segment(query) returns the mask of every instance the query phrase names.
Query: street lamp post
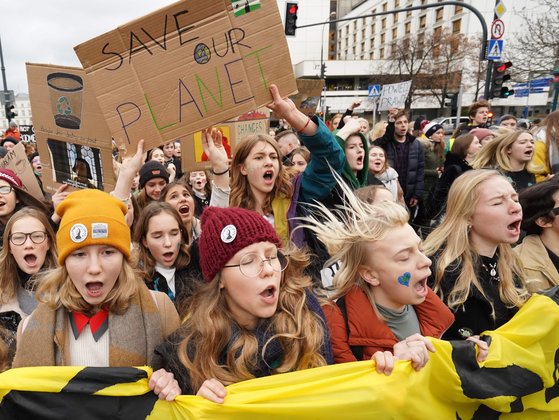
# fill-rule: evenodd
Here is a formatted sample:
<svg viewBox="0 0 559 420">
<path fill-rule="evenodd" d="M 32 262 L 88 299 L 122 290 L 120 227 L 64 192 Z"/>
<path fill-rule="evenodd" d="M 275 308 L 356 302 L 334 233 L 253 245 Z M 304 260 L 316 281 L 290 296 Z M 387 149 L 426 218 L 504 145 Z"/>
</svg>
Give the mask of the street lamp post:
<svg viewBox="0 0 559 420">
<path fill-rule="evenodd" d="M 320 68 L 320 79 L 325 80 L 325 72 L 324 51 L 324 31 L 326 27 L 327 22 L 329 26 L 332 19 L 336 18 L 336 11 L 330 13 L 328 21 L 324 23 L 323 26 L 321 40 Z M 323 116 L 323 121 L 326 121 L 326 103 L 325 99 L 326 83 L 325 83 L 322 90 L 321 99 L 321 105 Z"/>
</svg>

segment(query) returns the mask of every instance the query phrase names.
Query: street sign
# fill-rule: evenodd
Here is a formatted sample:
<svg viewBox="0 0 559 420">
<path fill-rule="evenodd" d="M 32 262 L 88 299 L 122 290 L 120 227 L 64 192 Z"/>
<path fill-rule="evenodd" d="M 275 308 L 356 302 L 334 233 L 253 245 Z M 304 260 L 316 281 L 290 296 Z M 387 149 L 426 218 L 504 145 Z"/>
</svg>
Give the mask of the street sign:
<svg viewBox="0 0 559 420">
<path fill-rule="evenodd" d="M 507 10 L 503 2 L 501 1 L 499 1 L 496 5 L 494 10 L 495 14 L 499 19 L 504 15 Z"/>
<path fill-rule="evenodd" d="M 487 58 L 489 60 L 500 60 L 503 53 L 504 40 L 491 39 L 489 42 Z"/>
<path fill-rule="evenodd" d="M 381 85 L 369 85 L 368 90 L 368 96 L 371 98 L 380 97 L 381 95 Z"/>
<path fill-rule="evenodd" d="M 492 22 L 491 29 L 491 33 L 492 39 L 501 39 L 504 34 L 505 30 L 505 26 L 503 21 L 499 19 L 497 19 Z"/>
</svg>

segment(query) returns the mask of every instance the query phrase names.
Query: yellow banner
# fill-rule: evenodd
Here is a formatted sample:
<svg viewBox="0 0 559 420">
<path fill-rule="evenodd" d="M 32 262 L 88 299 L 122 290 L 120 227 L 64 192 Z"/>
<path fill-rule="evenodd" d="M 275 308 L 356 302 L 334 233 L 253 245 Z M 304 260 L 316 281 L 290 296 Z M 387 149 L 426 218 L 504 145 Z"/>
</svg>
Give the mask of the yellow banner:
<svg viewBox="0 0 559 420">
<path fill-rule="evenodd" d="M 30 416 L 81 417 L 86 410 L 107 418 L 192 419 L 306 419 L 459 419 L 559 419 L 559 308 L 555 298 L 538 295 L 532 297 L 511 321 L 496 331 L 487 333 L 492 339 L 487 360 L 479 365 L 476 361 L 474 347 L 468 342 L 447 342 L 434 340 L 436 351 L 424 369 L 416 373 L 408 362 L 398 362 L 391 376 L 376 374 L 372 361 L 336 365 L 245 381 L 227 387 L 228 393 L 224 404 L 219 405 L 195 396 L 181 396 L 171 403 L 159 400 L 147 389 L 147 377 L 151 372 L 149 368 L 110 368 L 42 367 L 12 369 L 0 375 L 0 418 L 12 418 L 23 413 Z"/>
</svg>

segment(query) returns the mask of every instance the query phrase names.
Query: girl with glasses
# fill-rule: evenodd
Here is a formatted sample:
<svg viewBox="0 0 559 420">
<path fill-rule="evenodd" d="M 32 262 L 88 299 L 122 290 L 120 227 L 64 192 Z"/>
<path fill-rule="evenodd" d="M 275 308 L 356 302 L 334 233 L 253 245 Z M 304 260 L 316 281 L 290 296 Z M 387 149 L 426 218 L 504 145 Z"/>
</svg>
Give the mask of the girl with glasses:
<svg viewBox="0 0 559 420">
<path fill-rule="evenodd" d="M 194 295 L 183 325 L 172 339 L 156 349 L 164 358 L 166 368 L 173 372 L 185 394 L 195 394 L 220 404 L 227 396 L 226 385 L 249 379 L 325 365 L 332 362 L 329 335 L 319 303 L 310 290 L 311 279 L 303 274 L 309 258 L 298 250 L 283 254 L 281 241 L 272 226 L 259 214 L 253 211 L 237 208 L 223 209 L 209 206 L 202 214 L 202 233 L 198 242 L 204 283 Z"/>
<path fill-rule="evenodd" d="M 12 171 L 8 169 L 0 169 L 0 235 L 3 235 L 7 223 L 11 216 L 17 211 L 25 207 L 34 207 L 48 216 L 49 212 L 45 204 L 28 193 L 23 188 L 23 184 L 19 177 Z"/>
<path fill-rule="evenodd" d="M 3 247 L 0 253 L 0 323 L 6 330 L 8 341 L 12 346 L 11 350 L 15 351 L 15 335 L 20 321 L 28 316 L 38 306 L 35 298 L 33 278 L 38 272 L 54 268 L 57 264 L 57 256 L 55 235 L 44 213 L 34 208 L 29 207 L 20 210 L 11 217 L 6 226 L 3 237 Z"/>
</svg>

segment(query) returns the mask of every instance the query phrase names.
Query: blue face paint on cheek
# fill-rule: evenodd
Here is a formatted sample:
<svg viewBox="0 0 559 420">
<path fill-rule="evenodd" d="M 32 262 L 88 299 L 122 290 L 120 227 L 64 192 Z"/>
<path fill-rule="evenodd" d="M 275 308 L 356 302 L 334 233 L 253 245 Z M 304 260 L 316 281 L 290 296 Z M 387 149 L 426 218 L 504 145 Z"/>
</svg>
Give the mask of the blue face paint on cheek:
<svg viewBox="0 0 559 420">
<path fill-rule="evenodd" d="M 398 277 L 398 283 L 404 286 L 405 286 L 409 287 L 409 283 L 411 278 L 411 274 L 409 272 L 405 272 L 404 274 Z"/>
</svg>

